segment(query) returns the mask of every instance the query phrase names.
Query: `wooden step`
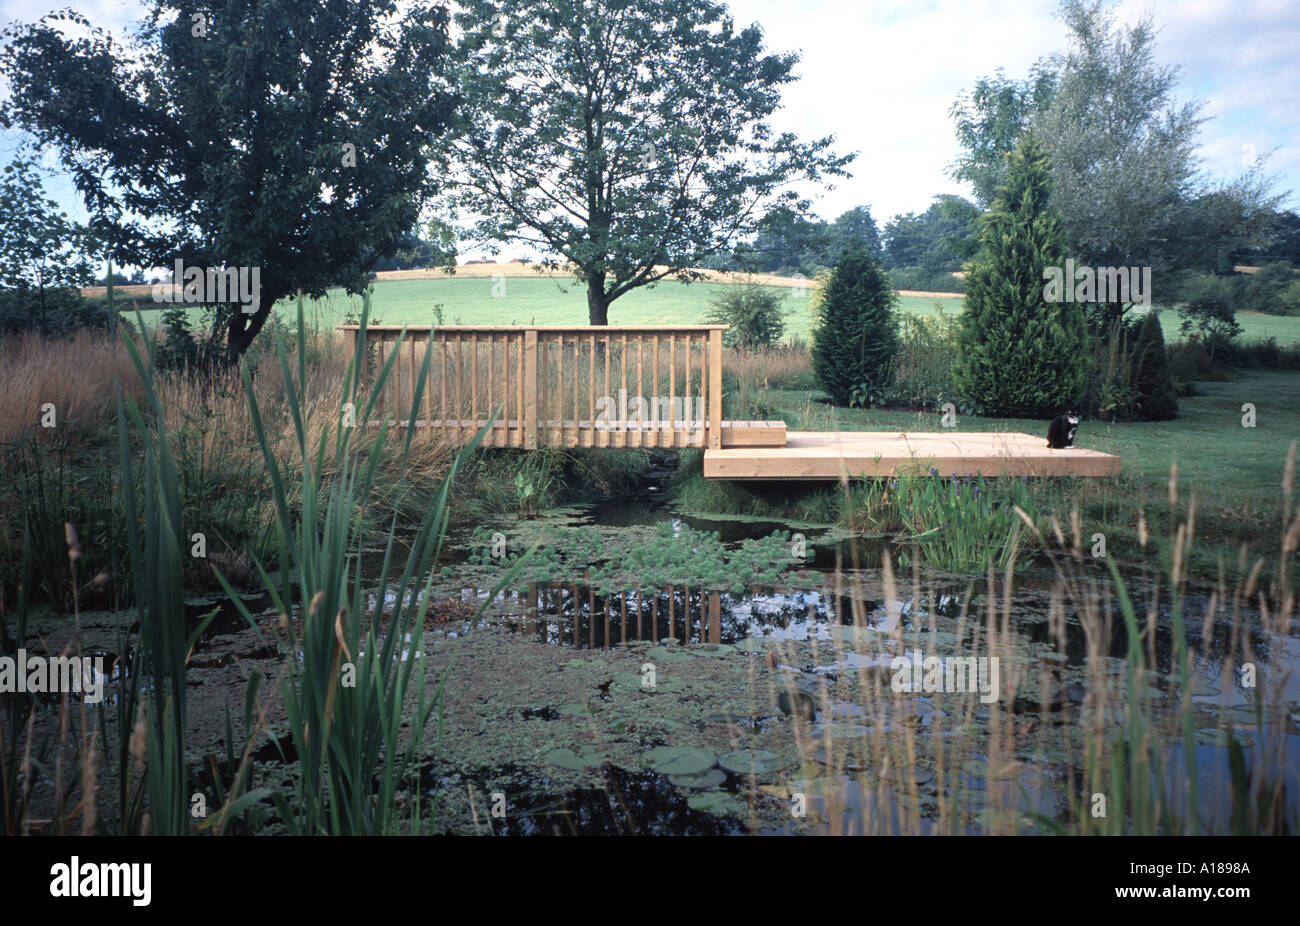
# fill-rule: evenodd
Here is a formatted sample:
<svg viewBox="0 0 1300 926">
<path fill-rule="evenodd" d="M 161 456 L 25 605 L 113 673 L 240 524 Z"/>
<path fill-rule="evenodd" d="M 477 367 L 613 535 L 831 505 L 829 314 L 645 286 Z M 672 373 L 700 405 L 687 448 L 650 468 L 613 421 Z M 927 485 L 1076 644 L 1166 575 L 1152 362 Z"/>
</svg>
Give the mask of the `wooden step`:
<svg viewBox="0 0 1300 926">
<path fill-rule="evenodd" d="M 777 448 L 786 446 L 787 429 L 784 421 L 722 421 L 721 443 L 723 448 L 738 447 L 770 447 Z"/>
</svg>

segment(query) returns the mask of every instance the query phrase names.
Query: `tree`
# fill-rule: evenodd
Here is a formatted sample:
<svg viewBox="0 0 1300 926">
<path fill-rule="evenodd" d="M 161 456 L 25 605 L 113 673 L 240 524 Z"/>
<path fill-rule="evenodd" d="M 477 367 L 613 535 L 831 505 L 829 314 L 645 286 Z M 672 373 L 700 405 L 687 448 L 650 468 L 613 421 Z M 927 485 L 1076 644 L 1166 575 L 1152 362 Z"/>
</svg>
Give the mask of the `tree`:
<svg viewBox="0 0 1300 926">
<path fill-rule="evenodd" d="M 1139 418 L 1146 420 L 1169 420 L 1177 417 L 1177 398 L 1162 330 L 1157 314 L 1154 310 L 1147 313 L 1142 323 L 1133 353 L 1131 383 L 1135 395 L 1134 410 Z"/>
<path fill-rule="evenodd" d="M 972 183 L 977 202 L 982 209 L 988 208 L 1005 182 L 1007 158 L 1014 152 L 1017 143 L 1036 115 L 1048 108 L 1054 94 L 1056 73 L 1040 62 L 1033 66 L 1028 80 L 1009 79 L 1000 67 L 993 77 L 979 78 L 971 90 L 962 92 L 950 109 L 958 141 L 964 150 L 948 171 L 952 179 Z"/>
<path fill-rule="evenodd" d="M 832 246 L 831 229 L 826 223 L 812 220 L 787 207 L 778 207 L 768 212 L 758 224 L 757 232 L 751 246 L 747 249 L 749 256 L 748 262 L 742 260 L 743 269 L 759 272 L 782 273 L 800 272 L 810 276 L 825 265 L 825 256 Z"/>
<path fill-rule="evenodd" d="M 50 334 L 49 308 L 56 298 L 61 306 L 81 286 L 89 284 L 94 276 L 92 262 L 93 241 L 86 228 L 70 220 L 45 193 L 41 176 L 34 159 L 19 155 L 0 174 L 0 289 L 11 291 L 22 307 L 5 314 L 12 325 L 17 317 L 26 315 L 39 322 L 41 334 Z"/>
<path fill-rule="evenodd" d="M 1034 129 L 1051 151 L 1054 204 L 1062 213 L 1072 255 L 1083 265 L 1095 267 L 1152 267 L 1153 287 L 1162 287 L 1179 268 L 1216 269 L 1232 250 L 1263 238 L 1279 197 L 1269 195 L 1270 182 L 1256 165 L 1234 180 L 1216 184 L 1203 175 L 1195 152 L 1204 103 L 1196 101 L 1179 104 L 1175 101 L 1180 68 L 1159 66 L 1154 59 L 1155 30 L 1149 13 L 1128 29 L 1118 28 L 1102 0 L 1063 0 L 1060 13 L 1069 34 L 1069 51 L 1050 60 L 1059 74 L 1050 103 L 1033 118 Z M 1129 306 L 1116 297 L 1099 305 L 1093 320 L 1101 332 L 1124 315 Z"/>
<path fill-rule="evenodd" d="M 361 291 L 376 259 L 393 254 L 415 223 L 430 188 L 429 149 L 445 129 L 453 100 L 440 75 L 448 49 L 447 15 L 443 8 L 401 5 L 395 0 L 353 0 L 347 3 L 283 3 L 266 0 L 214 0 L 196 9 L 174 0 L 157 0 L 126 48 L 78 14 L 67 12 L 8 28 L 0 65 L 13 90 L 3 121 L 30 130 L 44 146 L 58 149 L 91 213 L 91 225 L 118 265 L 239 269 L 260 275 L 260 297 L 254 311 L 232 302 L 217 306 L 213 338 L 225 330 L 228 360 L 237 360 L 261 329 L 275 301 L 298 290 L 318 297 L 333 285 Z"/>
<path fill-rule="evenodd" d="M 880 232 L 868 206 L 858 206 L 841 214 L 829 228 L 829 248 L 823 256 L 823 266 L 834 266 L 850 252 L 857 249 L 864 249 L 877 258 L 881 257 L 882 249 Z"/>
<path fill-rule="evenodd" d="M 1210 361 L 1214 362 L 1217 356 L 1231 351 L 1235 340 L 1243 330 L 1235 318 L 1236 291 L 1232 280 L 1226 277 L 1211 275 L 1195 275 L 1184 278 L 1179 287 L 1179 294 L 1182 301 L 1178 309 L 1181 319 L 1180 330 L 1185 334 L 1193 334 L 1206 345 Z"/>
<path fill-rule="evenodd" d="M 1059 214 L 1051 204 L 1050 164 L 1045 152 L 1032 133 L 1024 136 L 1009 163 L 1007 182 L 984 220 L 980 238 L 981 250 L 966 277 L 966 307 L 962 316 L 954 372 L 954 383 L 966 399 L 976 401 L 988 415 L 1023 417 L 1049 417 L 1080 404 L 1089 366 L 1086 320 L 1080 303 L 1046 299 L 1044 268 L 1061 266 L 1065 250 L 1065 238 Z"/>
<path fill-rule="evenodd" d="M 958 271 L 964 262 L 974 255 L 980 211 L 973 203 L 961 197 L 949 194 L 937 195 L 929 208 L 919 216 L 911 212 L 895 216 L 886 224 L 884 250 L 885 264 L 888 268 L 919 267 L 930 273 Z"/>
<path fill-rule="evenodd" d="M 833 269 L 825 285 L 817 295 L 812 351 L 814 370 L 820 384 L 836 404 L 848 405 L 854 398 L 887 385 L 891 362 L 898 349 L 897 296 L 879 263 L 867 250 L 859 249 L 847 253 Z"/>
<path fill-rule="evenodd" d="M 513 241 L 536 249 L 551 267 L 567 260 L 587 286 L 590 323 L 607 324 L 609 304 L 633 289 L 668 277 L 698 279 L 694 269 L 757 232 L 759 217 L 780 204 L 802 213 L 809 205 L 792 184 L 842 176 L 851 158 L 830 155 L 831 137 L 804 144 L 790 134 L 776 134 L 767 121 L 780 105 L 780 89 L 792 81 L 796 55 L 765 54 L 758 25 L 737 29 L 722 4 L 706 0 L 464 0 L 455 19 L 462 36 L 455 80 L 464 97 L 463 132 L 445 169 L 455 179 L 453 205 L 478 218 L 471 233 L 490 247 Z"/>
<path fill-rule="evenodd" d="M 779 342 L 785 330 L 784 288 L 753 284 L 729 286 L 712 301 L 706 317 L 707 321 L 731 326 L 723 333 L 724 346 L 746 350 L 767 349 Z"/>
</svg>

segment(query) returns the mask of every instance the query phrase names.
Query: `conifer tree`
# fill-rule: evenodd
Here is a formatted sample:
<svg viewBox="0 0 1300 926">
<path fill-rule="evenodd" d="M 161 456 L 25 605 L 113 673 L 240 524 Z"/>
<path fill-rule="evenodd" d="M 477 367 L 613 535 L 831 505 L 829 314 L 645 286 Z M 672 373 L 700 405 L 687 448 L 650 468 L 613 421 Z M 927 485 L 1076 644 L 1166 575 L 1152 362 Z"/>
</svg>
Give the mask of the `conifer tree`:
<svg viewBox="0 0 1300 926">
<path fill-rule="evenodd" d="M 1177 399 L 1162 331 L 1156 311 L 1149 311 L 1143 321 L 1134 350 L 1131 384 L 1136 394 L 1134 406 L 1138 417 L 1145 420 L 1168 420 L 1177 417 Z"/>
<path fill-rule="evenodd" d="M 1081 303 L 1046 297 L 1044 268 L 1063 266 L 1065 238 L 1059 214 L 1049 203 L 1051 189 L 1048 157 L 1031 132 L 1025 136 L 1008 162 L 1007 180 L 982 224 L 980 251 L 967 275 L 967 292 L 953 375 L 962 397 L 978 404 L 986 415 L 1022 417 L 1051 417 L 1082 402 L 1089 361 L 1086 315 Z"/>
<path fill-rule="evenodd" d="M 895 310 L 897 296 L 879 263 L 865 248 L 857 247 L 847 252 L 835 266 L 819 296 L 812 350 L 814 369 L 819 382 L 836 404 L 849 404 L 856 388 L 864 394 L 887 384 L 891 371 L 890 364 L 898 348 L 898 331 Z"/>
</svg>

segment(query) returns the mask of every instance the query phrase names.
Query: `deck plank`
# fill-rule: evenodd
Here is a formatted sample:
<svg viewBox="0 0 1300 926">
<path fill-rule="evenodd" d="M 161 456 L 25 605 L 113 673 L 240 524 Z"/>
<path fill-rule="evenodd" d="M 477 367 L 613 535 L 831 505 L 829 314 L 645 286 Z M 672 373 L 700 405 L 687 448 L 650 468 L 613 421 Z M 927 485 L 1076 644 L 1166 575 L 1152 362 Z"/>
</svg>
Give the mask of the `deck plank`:
<svg viewBox="0 0 1300 926">
<path fill-rule="evenodd" d="M 1119 473 L 1121 460 L 1117 456 L 1083 448 L 1049 450 L 1043 437 L 1014 432 L 790 432 L 783 447 L 735 447 L 706 451 L 703 464 L 705 478 L 736 480 L 758 479 L 827 481 L 848 478 L 889 476 L 904 471 L 925 471 L 932 467 L 941 475 L 998 475 L 1102 477 Z"/>
</svg>

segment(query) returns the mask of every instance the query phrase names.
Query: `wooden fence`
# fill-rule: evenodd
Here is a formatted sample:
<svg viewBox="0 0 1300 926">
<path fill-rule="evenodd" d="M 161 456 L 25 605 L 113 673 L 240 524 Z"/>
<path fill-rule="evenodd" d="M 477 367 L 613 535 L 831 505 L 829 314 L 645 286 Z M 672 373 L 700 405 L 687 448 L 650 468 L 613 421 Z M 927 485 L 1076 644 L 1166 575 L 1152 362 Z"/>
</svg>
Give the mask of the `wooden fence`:
<svg viewBox="0 0 1300 926">
<path fill-rule="evenodd" d="M 722 447 L 722 333 L 726 325 L 670 326 L 406 326 L 379 325 L 367 327 L 362 383 L 370 382 L 395 351 L 399 356 L 377 404 L 381 420 L 407 426 L 416 384 L 427 351 L 432 351 L 428 381 L 416 416 L 415 426 L 435 429 L 454 443 L 467 443 L 498 412 L 483 444 L 502 447 Z M 359 326 L 341 325 L 351 356 L 356 356 Z"/>
</svg>

